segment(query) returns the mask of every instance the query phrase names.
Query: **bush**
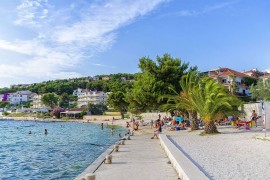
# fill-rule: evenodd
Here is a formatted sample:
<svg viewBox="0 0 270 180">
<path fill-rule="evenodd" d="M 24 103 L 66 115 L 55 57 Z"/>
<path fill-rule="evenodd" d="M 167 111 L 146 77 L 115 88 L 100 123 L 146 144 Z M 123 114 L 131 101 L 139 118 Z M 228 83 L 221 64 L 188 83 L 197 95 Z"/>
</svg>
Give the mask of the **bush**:
<svg viewBox="0 0 270 180">
<path fill-rule="evenodd" d="M 4 111 L 3 114 L 5 116 L 9 116 L 7 115 L 11 114 L 6 111 Z"/>
<path fill-rule="evenodd" d="M 62 120 L 67 121 L 69 120 L 69 117 L 65 117 L 61 118 Z"/>
<path fill-rule="evenodd" d="M 54 116 L 59 119 L 60 117 L 60 113 L 66 111 L 64 109 L 60 107 L 56 107 L 56 109 L 55 107 L 51 113 L 51 116 Z"/>
<path fill-rule="evenodd" d="M 129 119 L 130 117 L 130 115 L 129 114 L 125 114 L 124 117 L 125 118 Z"/>
<path fill-rule="evenodd" d="M 38 113 L 36 117 L 39 118 L 43 118 L 43 119 L 47 118 L 51 118 L 51 115 L 48 113 Z"/>
</svg>

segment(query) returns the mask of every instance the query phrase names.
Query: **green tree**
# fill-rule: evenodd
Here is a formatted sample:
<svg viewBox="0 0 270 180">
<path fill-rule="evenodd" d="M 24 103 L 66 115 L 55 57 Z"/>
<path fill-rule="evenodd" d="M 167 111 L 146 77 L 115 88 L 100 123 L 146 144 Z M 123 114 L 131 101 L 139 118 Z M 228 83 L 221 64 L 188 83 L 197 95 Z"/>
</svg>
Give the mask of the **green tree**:
<svg viewBox="0 0 270 180">
<path fill-rule="evenodd" d="M 261 79 L 258 80 L 257 85 L 252 84 L 250 88 L 250 90 L 252 98 L 256 98 L 258 100 L 270 100 L 270 78 L 266 79 L 261 78 Z"/>
<path fill-rule="evenodd" d="M 214 123 L 214 121 L 226 115 L 238 114 L 239 113 L 237 109 L 241 103 L 234 95 L 228 94 L 225 88 L 221 84 L 214 80 L 207 77 L 199 78 L 197 73 L 193 72 L 188 74 L 181 79 L 180 84 L 182 91 L 177 95 L 168 99 L 167 105 L 163 105 L 168 109 L 174 109 L 179 110 L 183 109 L 187 111 L 189 115 L 189 119 L 191 120 L 191 128 L 196 129 L 198 128 L 195 120 L 197 119 L 197 114 L 199 114 L 204 123 L 204 132 L 208 134 L 211 133 L 218 133 L 217 128 Z"/>
<path fill-rule="evenodd" d="M 48 94 L 44 94 L 41 99 L 42 103 L 46 106 L 50 107 L 52 109 L 57 105 L 58 101 L 58 97 L 53 93 L 46 93 Z"/>
<path fill-rule="evenodd" d="M 219 119 L 225 115 L 238 113 L 237 106 L 238 108 L 241 103 L 239 99 L 238 99 L 234 96 L 227 93 L 225 88 L 219 83 L 212 79 L 208 78 L 204 78 L 199 81 L 198 85 L 193 87 L 190 93 L 190 98 L 189 102 L 193 105 L 194 111 L 196 111 L 200 116 L 204 123 L 204 132 L 208 134 L 214 133 L 218 132 L 215 123 L 214 125 L 215 120 Z"/>
<path fill-rule="evenodd" d="M 158 98 L 160 95 L 159 91 L 162 86 L 161 84 L 160 86 L 160 82 L 156 82 L 155 78 L 149 73 L 146 73 L 142 74 L 138 74 L 136 79 L 137 79 L 131 91 L 127 92 L 126 97 L 126 99 L 129 104 L 129 111 L 132 113 L 137 114 L 153 109 L 158 109 L 159 105 L 157 102 Z"/>
<path fill-rule="evenodd" d="M 5 101 L 0 101 L 0 107 L 1 109 L 2 107 L 4 112 L 4 108 L 5 108 L 9 106 L 11 104 L 9 102 Z"/>
<path fill-rule="evenodd" d="M 69 107 L 70 95 L 66 94 L 68 93 L 62 93 L 64 94 L 60 95 L 59 99 L 59 103 L 60 107 L 63 107 L 68 108 Z"/>
<path fill-rule="evenodd" d="M 126 102 L 125 98 L 125 94 L 123 92 L 119 91 L 115 92 L 114 92 L 110 94 L 107 101 L 108 105 L 119 111 L 121 114 L 123 120 L 124 118 L 124 113 L 127 112 L 129 103 L 127 102 Z"/>
<path fill-rule="evenodd" d="M 101 103 L 99 104 L 94 104 L 88 103 L 88 108 L 87 106 L 89 113 L 90 111 L 92 115 L 101 115 L 107 110 L 107 106 Z"/>
<path fill-rule="evenodd" d="M 169 54 L 165 54 L 161 57 L 158 56 L 156 62 L 149 58 L 144 57 L 140 59 L 139 68 L 142 71 L 135 76 L 136 82 L 135 82 L 132 90 L 127 94 L 127 98 L 130 104 L 129 110 L 135 112 L 142 112 L 153 109 L 158 109 L 159 105 L 165 102 L 163 101 L 158 101 L 158 97 L 169 94 L 173 94 L 172 89 L 177 92 L 180 92 L 181 89 L 179 83 L 181 77 L 189 71 L 192 71 L 197 69 L 196 67 L 188 69 L 189 63 L 183 63 L 180 59 L 171 57 Z"/>
<path fill-rule="evenodd" d="M 200 79 L 199 74 L 198 72 L 191 72 L 186 75 L 182 76 L 181 80 L 180 81 L 180 86 L 182 90 L 179 94 L 175 90 L 175 95 L 171 95 L 167 96 L 167 104 L 162 105 L 162 106 L 166 111 L 170 111 L 171 112 L 175 110 L 179 111 L 186 110 L 188 113 L 188 117 L 190 121 L 191 130 L 198 130 L 199 128 L 197 121 L 197 112 L 196 112 L 194 107 L 192 106 L 194 105 L 192 101 L 192 91 L 198 84 Z"/>
</svg>

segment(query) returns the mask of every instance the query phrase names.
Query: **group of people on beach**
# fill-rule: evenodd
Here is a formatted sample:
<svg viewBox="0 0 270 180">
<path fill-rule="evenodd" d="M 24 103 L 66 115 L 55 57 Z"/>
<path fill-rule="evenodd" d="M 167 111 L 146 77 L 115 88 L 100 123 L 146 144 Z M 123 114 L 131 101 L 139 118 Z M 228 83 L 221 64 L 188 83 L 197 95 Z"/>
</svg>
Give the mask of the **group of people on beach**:
<svg viewBox="0 0 270 180">
<path fill-rule="evenodd" d="M 235 127 L 239 129 L 240 127 L 245 126 L 246 126 L 248 130 L 250 125 L 251 126 L 254 122 L 255 127 L 259 126 L 258 125 L 257 123 L 258 119 L 262 116 L 258 116 L 258 115 L 255 110 L 252 110 L 252 113 L 249 119 L 247 120 L 244 116 L 244 114 L 242 118 L 240 117 L 239 116 L 234 118 L 235 117 L 231 116 L 225 117 L 217 121 L 217 124 L 220 125 L 224 124 L 225 123 L 229 123 L 229 124 L 231 123 L 235 125 Z"/>
<path fill-rule="evenodd" d="M 249 127 L 249 124 L 253 122 L 255 123 L 255 127 L 259 126 L 257 124 L 257 120 L 261 117 L 259 116 L 258 116 L 255 110 L 252 110 L 252 113 L 249 121 L 243 120 L 242 121 L 240 117 L 237 117 L 235 121 L 234 122 L 236 126 L 237 129 L 238 127 L 238 130 L 241 126 L 245 125 L 248 125 Z"/>
</svg>

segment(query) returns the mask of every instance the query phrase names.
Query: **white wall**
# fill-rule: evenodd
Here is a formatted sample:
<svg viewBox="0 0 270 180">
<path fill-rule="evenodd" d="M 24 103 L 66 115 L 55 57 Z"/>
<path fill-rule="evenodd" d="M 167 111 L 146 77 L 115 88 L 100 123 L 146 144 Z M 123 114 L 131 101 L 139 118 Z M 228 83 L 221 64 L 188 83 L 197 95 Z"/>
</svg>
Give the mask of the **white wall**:
<svg viewBox="0 0 270 180">
<path fill-rule="evenodd" d="M 244 104 L 244 111 L 246 115 L 245 116 L 247 120 L 249 120 L 251 116 L 252 112 L 252 110 L 255 110 L 258 115 L 258 116 L 262 116 L 262 118 L 258 119 L 258 125 L 262 125 L 263 118 L 262 107 L 262 103 L 253 103 L 251 104 Z M 264 105 L 265 112 L 266 118 L 266 128 L 269 129 L 270 129 L 270 102 L 265 102 Z"/>
</svg>

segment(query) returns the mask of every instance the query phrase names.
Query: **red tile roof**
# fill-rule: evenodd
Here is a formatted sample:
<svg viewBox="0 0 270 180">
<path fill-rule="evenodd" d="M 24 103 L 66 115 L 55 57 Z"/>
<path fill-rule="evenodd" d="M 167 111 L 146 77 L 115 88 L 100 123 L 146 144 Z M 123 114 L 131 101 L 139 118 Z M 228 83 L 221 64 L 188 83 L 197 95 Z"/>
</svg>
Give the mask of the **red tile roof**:
<svg viewBox="0 0 270 180">
<path fill-rule="evenodd" d="M 243 73 L 227 68 L 221 68 L 217 70 L 223 70 L 223 72 L 221 72 L 221 74 L 209 76 L 214 78 L 217 77 L 226 77 L 232 75 L 239 77 L 247 77 L 254 78 L 251 76 L 249 76 Z"/>
</svg>

